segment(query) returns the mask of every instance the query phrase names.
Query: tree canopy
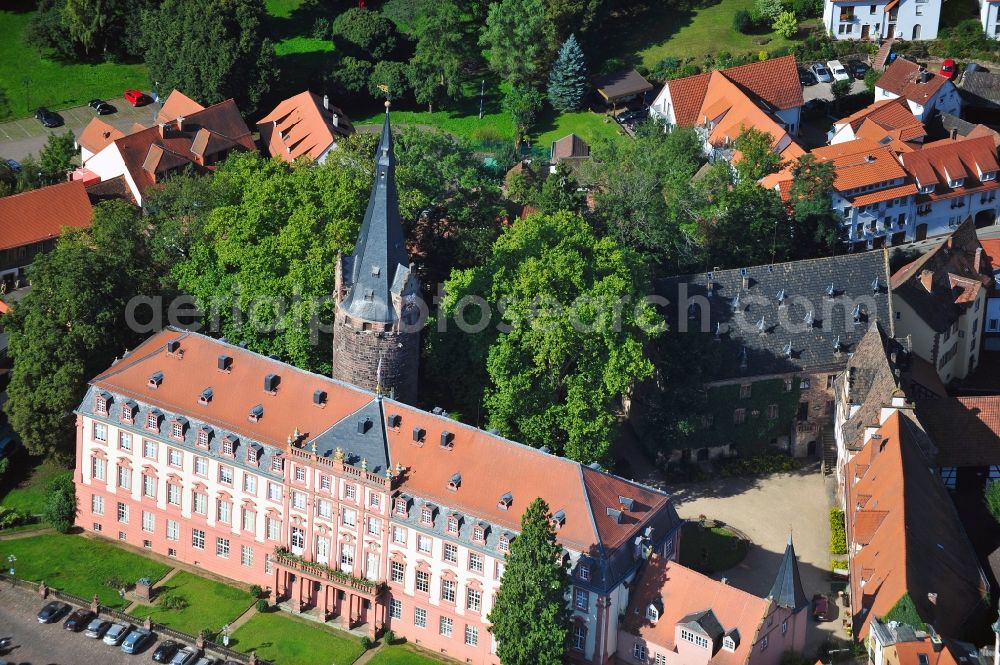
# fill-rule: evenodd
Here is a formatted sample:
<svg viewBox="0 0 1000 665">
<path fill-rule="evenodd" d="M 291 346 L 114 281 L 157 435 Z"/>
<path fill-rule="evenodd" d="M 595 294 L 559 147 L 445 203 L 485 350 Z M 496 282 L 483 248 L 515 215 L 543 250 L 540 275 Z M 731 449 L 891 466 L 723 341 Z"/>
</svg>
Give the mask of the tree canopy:
<svg viewBox="0 0 1000 665">
<path fill-rule="evenodd" d="M 521 87 L 536 83 L 547 66 L 547 51 L 544 33 L 545 9 L 543 0 L 500 0 L 490 5 L 486 23 L 480 38 L 480 44 L 489 51 L 488 61 L 492 69 L 505 81 L 513 87 Z"/>
<path fill-rule="evenodd" d="M 570 591 L 568 560 L 556 539 L 548 504 L 539 497 L 529 504 L 521 518 L 521 530 L 511 543 L 499 589 L 492 609 L 487 617 L 497 644 L 497 654 L 504 665 L 558 665 L 563 663 L 569 638 L 570 616 L 566 599 Z"/>
</svg>

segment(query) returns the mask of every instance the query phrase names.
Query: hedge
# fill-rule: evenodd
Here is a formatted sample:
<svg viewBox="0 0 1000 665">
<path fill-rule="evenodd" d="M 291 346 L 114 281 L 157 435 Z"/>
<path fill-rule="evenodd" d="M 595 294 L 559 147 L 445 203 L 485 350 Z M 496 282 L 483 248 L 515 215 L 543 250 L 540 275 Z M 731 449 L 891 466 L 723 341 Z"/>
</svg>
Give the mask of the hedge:
<svg viewBox="0 0 1000 665">
<path fill-rule="evenodd" d="M 831 533 L 830 542 L 830 554 L 839 555 L 847 554 L 847 548 L 844 511 L 837 508 L 832 508 L 829 513 L 830 529 Z"/>
</svg>

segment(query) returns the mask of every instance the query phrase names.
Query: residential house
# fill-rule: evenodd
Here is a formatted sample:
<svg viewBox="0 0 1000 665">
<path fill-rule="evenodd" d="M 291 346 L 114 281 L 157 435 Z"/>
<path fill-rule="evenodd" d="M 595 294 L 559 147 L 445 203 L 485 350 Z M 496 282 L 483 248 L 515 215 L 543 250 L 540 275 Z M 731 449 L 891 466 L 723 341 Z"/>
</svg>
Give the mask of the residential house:
<svg viewBox="0 0 1000 665">
<path fill-rule="evenodd" d="M 114 137 L 98 124 L 103 122 L 96 118 L 83 132 L 81 146 L 82 166 L 75 171 L 73 177 L 89 184 L 122 178 L 132 199 L 140 206 L 147 189 L 188 168 L 198 171 L 210 171 L 233 150 L 256 150 L 252 137 L 234 102 L 230 99 L 186 115 L 182 115 L 149 128 L 137 128 L 127 135 Z M 189 108 L 191 100 L 171 94 L 158 115 L 164 117 L 179 109 Z"/>
<path fill-rule="evenodd" d="M 983 339 L 983 349 L 987 351 L 1000 351 L 1000 239 L 984 239 L 980 242 L 993 270 L 993 282 L 987 296 L 985 327 Z"/>
<path fill-rule="evenodd" d="M 919 433 L 914 422 L 894 409 L 887 409 L 882 424 L 848 465 L 845 482 L 847 539 L 849 554 L 851 619 L 855 640 L 866 640 L 872 633 L 875 619 L 884 622 L 895 618 L 894 608 L 899 604 L 912 607 L 923 623 L 931 624 L 940 634 L 958 637 L 987 609 L 988 583 L 947 492 L 937 476 L 928 472 L 928 463 L 917 440 Z"/>
<path fill-rule="evenodd" d="M 342 110 L 330 104 L 328 95 L 321 97 L 307 90 L 281 102 L 257 123 L 262 144 L 271 156 L 290 162 L 302 156 L 323 164 L 330 150 L 335 148 L 338 142 L 354 132 L 354 128 L 350 120 Z"/>
<path fill-rule="evenodd" d="M 775 135 L 776 147 L 780 152 L 787 144 L 782 134 L 787 133 L 789 140 L 799 133 L 803 97 L 794 56 L 791 55 L 668 81 L 656 97 L 650 108 L 650 115 L 669 126 L 693 126 L 704 127 L 716 120 L 722 111 L 736 108 L 736 112 L 726 123 L 735 128 L 732 139 L 739 135 L 739 125 L 733 121 L 740 121 L 748 127 L 752 126 Z M 775 123 L 781 131 L 774 128 Z"/>
<path fill-rule="evenodd" d="M 937 37 L 942 0 L 880 0 L 871 4 L 854 0 L 825 0 L 823 19 L 828 34 L 838 40 L 876 40 L 899 38 L 909 40 L 931 40 Z"/>
<path fill-rule="evenodd" d="M 987 296 L 994 283 L 992 269 L 977 238 L 975 229 L 970 221 L 966 221 L 934 249 L 925 253 L 893 273 L 891 280 L 895 330 L 911 337 L 914 353 L 935 366 L 943 384 L 965 378 L 978 366 Z"/>
<path fill-rule="evenodd" d="M 550 149 L 550 172 L 554 174 L 559 163 L 565 163 L 574 171 L 578 170 L 580 164 L 590 159 L 590 147 L 582 138 L 573 133 L 552 142 Z"/>
<path fill-rule="evenodd" d="M 919 148 L 927 133 L 922 122 L 911 113 L 907 102 L 902 97 L 880 101 L 834 123 L 829 143 L 837 144 L 861 138 L 867 138 L 885 145 L 892 145 L 901 152 Z"/>
<path fill-rule="evenodd" d="M 902 57 L 897 57 L 879 78 L 875 87 L 875 102 L 897 98 L 905 99 L 912 114 L 922 122 L 928 121 L 935 111 L 961 115 L 961 99 L 954 84 L 946 78 Z M 940 6 L 940 2 L 928 2 L 936 5 Z M 907 3 L 916 0 L 902 0 Z"/>
<path fill-rule="evenodd" d="M 92 206 L 82 182 L 66 182 L 0 198 L 0 292 L 5 293 L 26 282 L 26 271 L 36 255 L 52 248 L 64 228 L 88 228 L 91 224 Z"/>
<path fill-rule="evenodd" d="M 949 489 L 963 491 L 967 489 L 979 492 L 988 481 L 1000 479 L 1000 395 L 962 396 L 952 398 L 916 401 L 916 413 L 921 423 L 936 444 L 935 466 L 939 471 L 943 483 Z"/>
<path fill-rule="evenodd" d="M 996 124 L 1000 116 L 1000 77 L 997 73 L 982 71 L 967 71 L 962 74 L 958 82 L 959 93 L 962 101 L 965 118 L 971 121 Z M 990 9 L 991 13 L 995 15 L 998 9 L 997 4 L 984 0 L 984 4 Z"/>
<path fill-rule="evenodd" d="M 980 18 L 985 34 L 994 39 L 1000 38 L 1000 6 L 993 0 L 980 0 L 979 4 L 980 8 Z"/>
<path fill-rule="evenodd" d="M 915 628 L 907 624 L 892 620 L 884 623 L 875 618 L 870 625 L 869 663 L 872 665 L 993 665 L 993 660 L 980 657 L 980 653 L 973 644 L 941 637 L 930 625 L 926 631 L 921 627 Z"/>
<path fill-rule="evenodd" d="M 803 590 L 793 545 L 790 538 L 768 598 L 761 598 L 730 585 L 725 580 L 715 581 L 676 562 L 652 557 L 641 573 L 619 628 L 619 662 L 649 665 L 777 665 L 786 651 L 804 651 L 809 602 Z"/>
<path fill-rule="evenodd" d="M 179 117 L 186 117 L 198 112 L 205 110 L 204 106 L 174 88 L 169 94 L 161 107 L 157 112 L 154 118 L 156 124 L 163 124 L 173 122 Z"/>
<path fill-rule="evenodd" d="M 706 385 L 713 413 L 704 419 L 703 446 L 700 450 L 674 451 L 668 463 L 688 458 L 706 459 L 732 454 L 742 447 L 774 445 L 796 456 L 817 454 L 822 428 L 834 424 L 834 382 L 868 329 L 877 322 L 891 330 L 888 264 L 882 253 L 863 252 L 832 257 L 672 277 L 657 281 L 656 292 L 670 302 L 666 309 L 669 329 L 678 333 L 703 334 L 719 346 L 720 365 Z"/>
</svg>

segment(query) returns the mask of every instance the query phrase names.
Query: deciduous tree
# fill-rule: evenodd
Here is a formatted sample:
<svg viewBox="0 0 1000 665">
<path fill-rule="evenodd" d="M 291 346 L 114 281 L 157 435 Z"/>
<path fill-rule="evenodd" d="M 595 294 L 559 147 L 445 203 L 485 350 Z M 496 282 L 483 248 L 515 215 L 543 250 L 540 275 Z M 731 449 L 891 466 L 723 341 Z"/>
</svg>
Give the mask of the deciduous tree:
<svg viewBox="0 0 1000 665">
<path fill-rule="evenodd" d="M 71 474 L 66 474 L 55 477 L 50 483 L 48 487 L 43 519 L 57 531 L 61 533 L 68 533 L 75 522 L 77 507 L 75 492 L 75 485 Z"/>
<path fill-rule="evenodd" d="M 521 518 L 521 531 L 510 545 L 504 572 L 494 605 L 488 616 L 491 625 L 490 630 L 497 640 L 497 654 L 504 665 L 556 665 L 563 664 L 569 636 L 570 618 L 566 599 L 570 589 L 567 559 L 563 555 L 563 550 L 556 539 L 548 504 L 539 497 L 529 504 Z"/>
<path fill-rule="evenodd" d="M 458 98 L 461 91 L 461 70 L 463 63 L 472 58 L 469 45 L 471 40 L 467 16 L 454 0 L 439 0 L 431 4 L 423 21 L 416 27 L 414 36 L 416 40 L 415 53 L 411 61 L 411 83 L 418 103 L 427 104 L 431 112 L 434 104 L 443 100 Z"/>
<path fill-rule="evenodd" d="M 488 60 L 491 68 L 504 80 L 515 88 L 538 83 L 547 65 L 548 52 L 544 35 L 545 9 L 543 0 L 500 0 L 490 4 L 486 24 L 480 39 L 480 44 L 489 51 Z"/>
<path fill-rule="evenodd" d="M 534 124 L 538 114 L 541 111 L 544 99 L 541 93 L 532 87 L 524 85 L 525 86 L 514 86 L 505 93 L 501 103 L 503 110 L 513 118 L 516 132 L 516 143 L 518 148 L 524 140 L 527 133 Z"/>
<path fill-rule="evenodd" d="M 64 181 L 66 172 L 72 168 L 77 155 L 77 150 L 74 136 L 71 130 L 61 134 L 51 134 L 40 152 L 39 166 L 45 179 L 54 182 Z"/>
<path fill-rule="evenodd" d="M 734 164 L 738 177 L 741 181 L 756 182 L 769 174 L 779 171 L 783 166 L 782 158 L 774 150 L 775 141 L 771 134 L 762 131 L 752 127 L 743 130 L 734 142 L 734 148 L 740 152 L 740 158 Z"/>
<path fill-rule="evenodd" d="M 346 54 L 367 60 L 374 63 L 390 57 L 398 46 L 400 36 L 394 23 L 377 11 L 355 7 L 339 14 L 332 25 L 332 32 L 337 50 Z"/>
</svg>

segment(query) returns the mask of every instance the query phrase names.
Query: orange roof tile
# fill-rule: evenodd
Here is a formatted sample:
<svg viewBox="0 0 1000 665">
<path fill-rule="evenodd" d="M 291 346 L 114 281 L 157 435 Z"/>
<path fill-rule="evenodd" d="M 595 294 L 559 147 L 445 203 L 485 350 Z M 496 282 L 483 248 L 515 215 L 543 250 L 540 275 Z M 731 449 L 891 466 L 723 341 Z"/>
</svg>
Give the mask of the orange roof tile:
<svg viewBox="0 0 1000 665">
<path fill-rule="evenodd" d="M 174 120 L 181 116 L 187 116 L 206 109 L 202 105 L 175 89 L 167 97 L 162 107 L 157 113 L 155 117 L 157 123 L 166 123 Z"/>
<path fill-rule="evenodd" d="M 815 149 L 811 153 L 820 161 L 832 161 L 835 169 L 834 189 L 841 192 L 879 183 L 907 177 L 906 171 L 902 168 L 891 150 L 866 139 L 860 139 Z"/>
<path fill-rule="evenodd" d="M 921 186 L 938 185 L 947 188 L 948 181 L 963 178 L 974 182 L 971 186 L 980 185 L 979 173 L 1000 171 L 1000 163 L 997 158 L 997 149 L 989 135 L 977 138 L 954 141 L 938 141 L 928 144 L 921 150 L 901 155 L 902 164 L 913 176 Z M 970 184 L 965 184 L 966 189 L 970 188 Z"/>
<path fill-rule="evenodd" d="M 668 81 L 666 84 L 670 92 L 671 100 L 673 105 L 676 124 L 680 126 L 691 126 L 700 122 L 699 113 L 708 88 L 711 73 L 707 72 L 696 75 Z"/>
<path fill-rule="evenodd" d="M 78 145 L 95 154 L 117 139 L 121 138 L 126 135 L 116 128 L 100 119 L 95 117 L 87 125 L 76 141 Z"/>
<path fill-rule="evenodd" d="M 899 197 L 911 195 L 917 192 L 916 186 L 911 183 L 910 183 L 857 196 L 851 199 L 852 205 L 859 206 L 885 201 Z"/>
<path fill-rule="evenodd" d="M 92 207 L 84 185 L 81 181 L 70 181 L 0 198 L 0 250 L 4 250 L 29 245 L 58 237 L 63 227 L 86 228 L 91 225 Z"/>
<path fill-rule="evenodd" d="M 854 514 L 855 525 L 854 528 L 854 542 L 864 545 L 868 544 L 888 513 L 888 511 L 880 510 L 860 510 Z M 859 499 L 859 505 L 863 506 L 865 502 Z"/>
<path fill-rule="evenodd" d="M 799 81 L 796 61 L 793 54 L 721 70 L 723 74 L 732 81 L 777 109 L 782 110 L 803 105 L 802 87 Z"/>
<path fill-rule="evenodd" d="M 8 304 L 0 299 L 0 314 L 8 314 L 12 312 L 13 308 Z"/>
<path fill-rule="evenodd" d="M 342 110 L 334 106 L 325 109 L 323 98 L 309 91 L 304 91 L 279 103 L 272 111 L 257 122 L 261 135 L 262 142 L 268 146 L 271 155 L 290 162 L 304 155 L 316 160 L 338 139 L 353 133 L 354 129 L 349 119 Z"/>
<path fill-rule="evenodd" d="M 925 637 L 919 641 L 912 641 L 898 642 L 885 648 L 884 658 L 885 665 L 959 665 L 950 647 L 946 643 L 940 651 L 936 651 L 933 644 L 929 638 Z M 963 658 L 963 662 L 967 661 Z"/>
</svg>

